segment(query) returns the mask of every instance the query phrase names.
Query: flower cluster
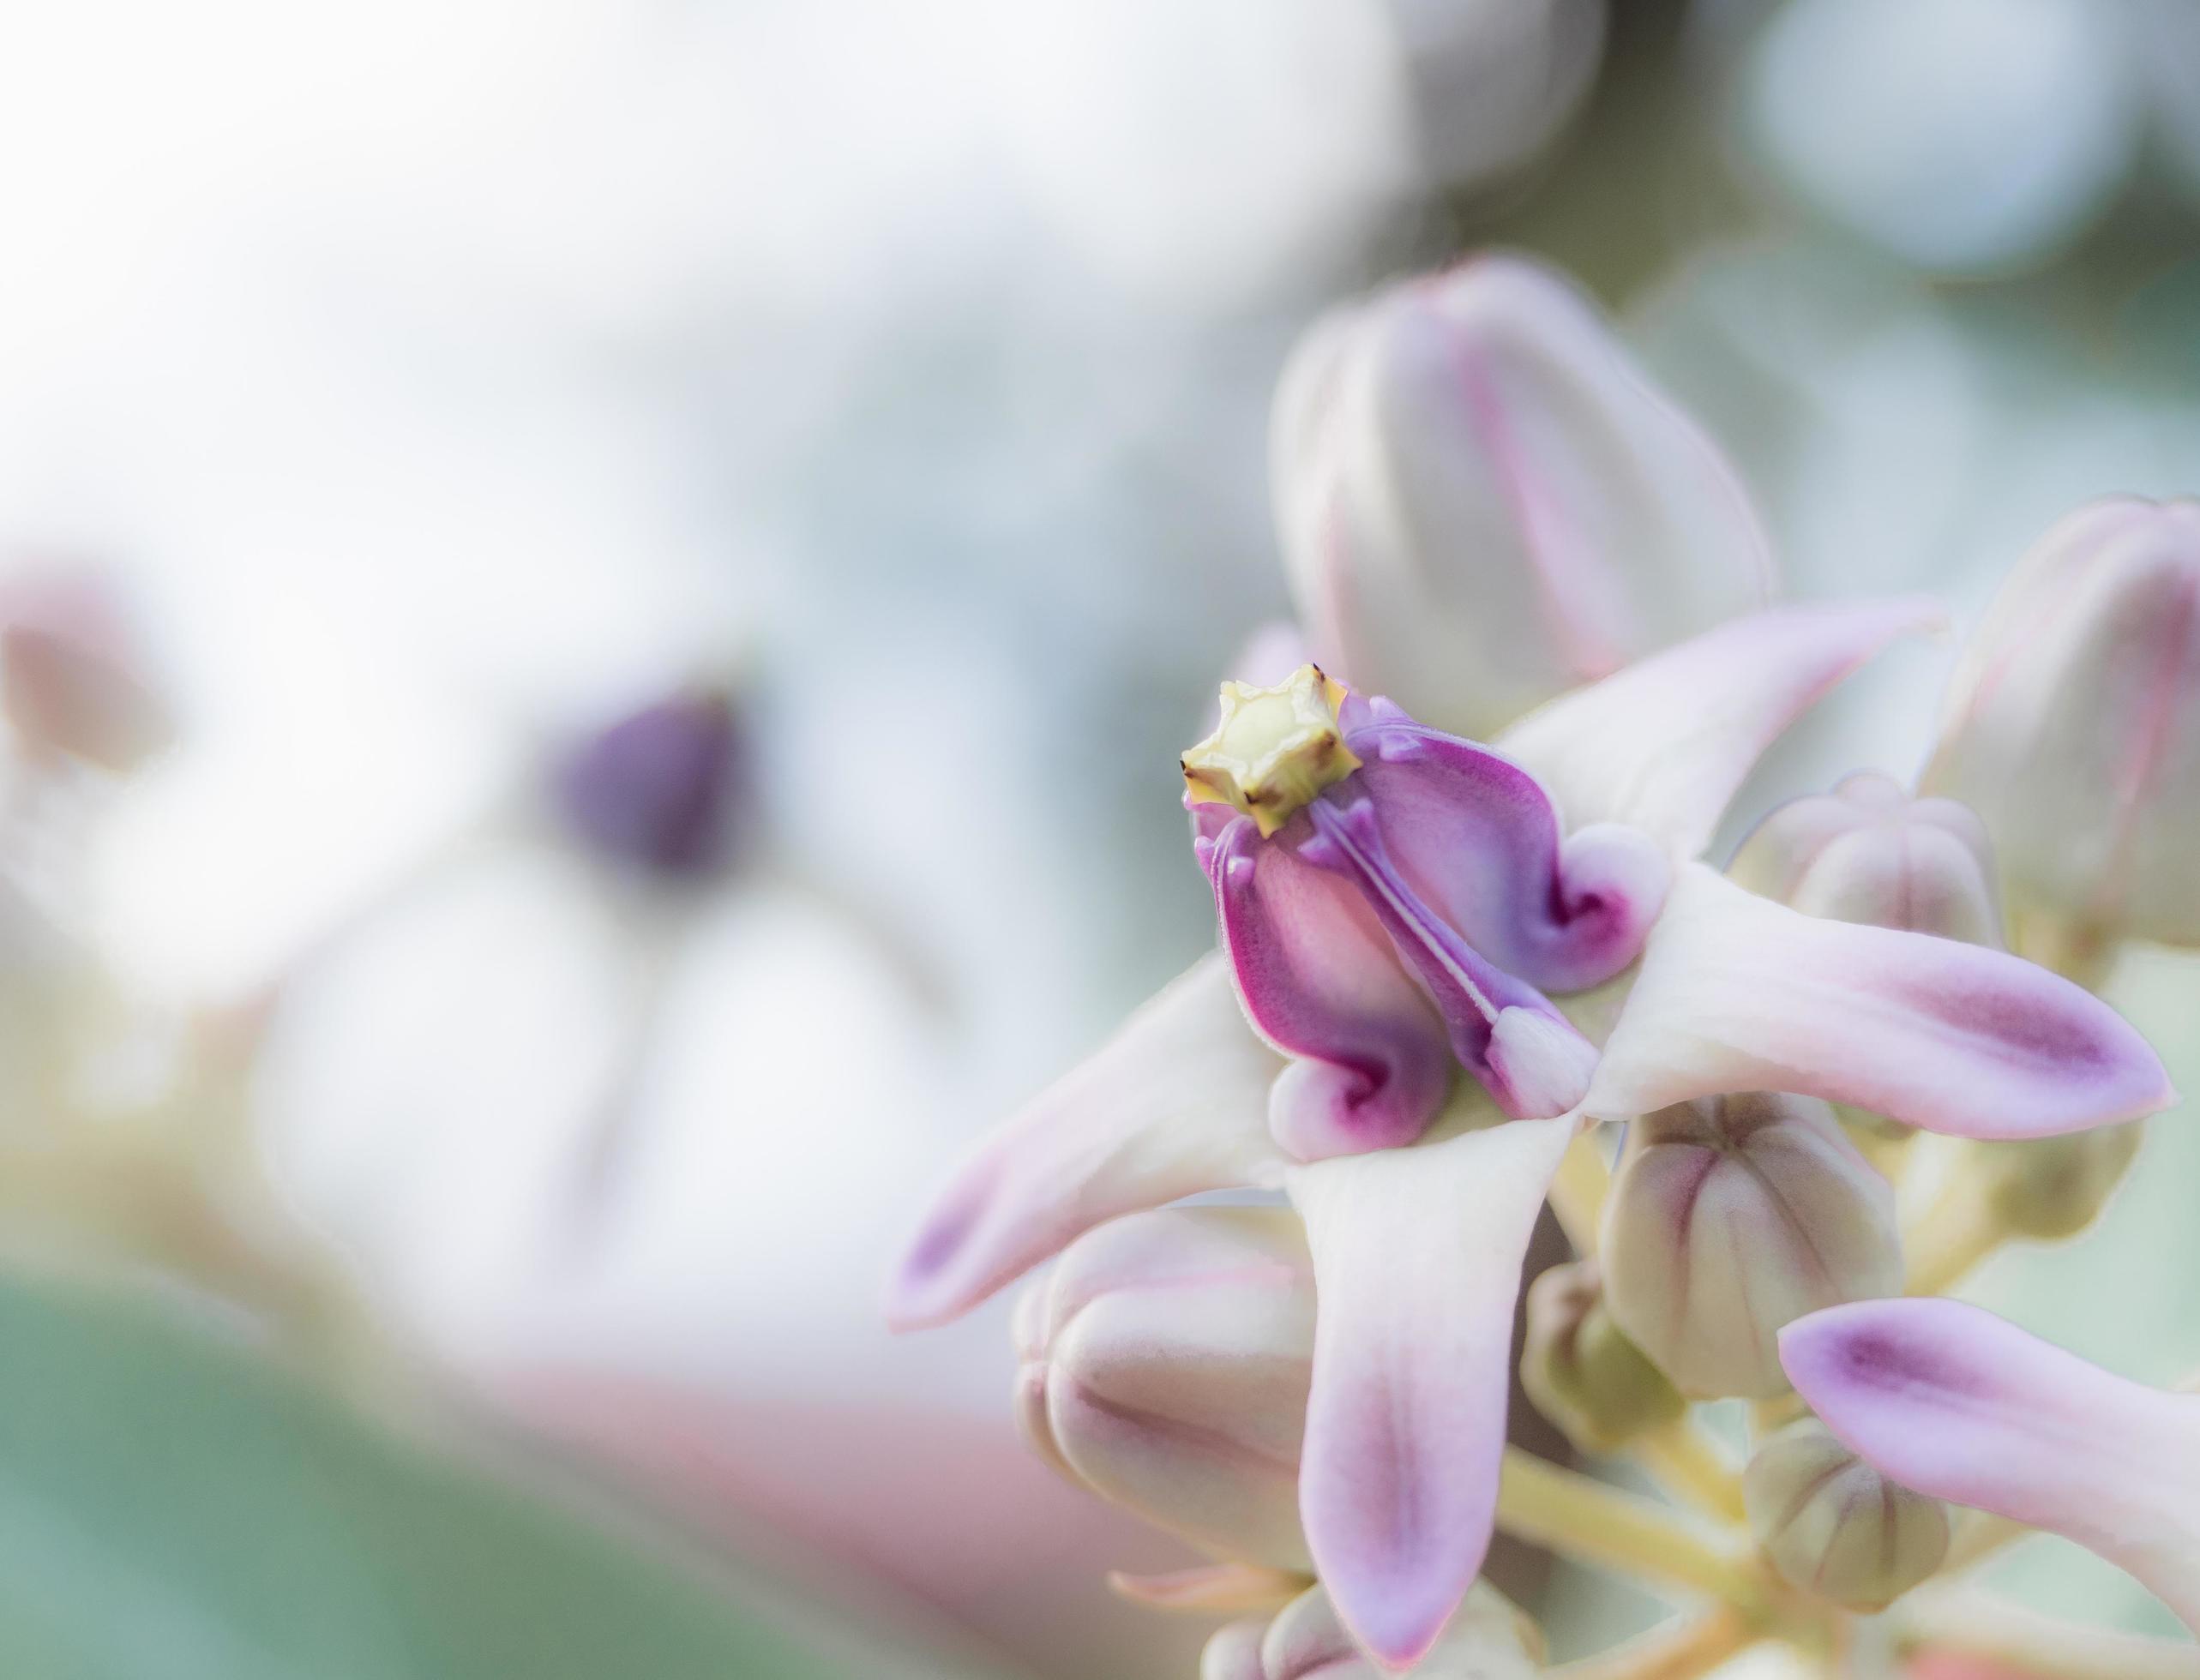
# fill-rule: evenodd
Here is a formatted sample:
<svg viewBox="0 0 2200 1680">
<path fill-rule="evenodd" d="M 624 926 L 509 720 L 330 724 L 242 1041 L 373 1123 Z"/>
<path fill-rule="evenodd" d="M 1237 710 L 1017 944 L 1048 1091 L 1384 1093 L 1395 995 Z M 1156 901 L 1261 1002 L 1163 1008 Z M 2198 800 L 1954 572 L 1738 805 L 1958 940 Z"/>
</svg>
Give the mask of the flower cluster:
<svg viewBox="0 0 2200 1680">
<path fill-rule="evenodd" d="M 1600 1674 L 1698 1674 L 1763 1635 L 1837 1647 L 1842 1617 L 1884 1608 L 1961 1551 L 1947 1499 L 2089 1537 L 2041 1445 L 2108 1379 L 2028 1383 L 2049 1359 L 1963 1323 L 1947 1332 L 1867 1302 L 1951 1282 L 1993 1242 L 2084 1225 L 2130 1161 L 2137 1121 L 2174 1101 L 2160 1060 L 2089 985 L 2116 941 L 2200 929 L 2181 814 L 2200 789 L 2185 713 L 2200 704 L 2200 511 L 2104 503 L 2053 533 L 1970 653 L 1923 793 L 1872 771 L 1771 813 L 1722 871 L 1704 858 L 1751 767 L 1794 721 L 1884 647 L 1939 623 L 1923 602 L 1771 605 L 1765 543 L 1745 497 L 1708 439 L 1649 385 L 1583 299 L 1540 268 L 1494 256 L 1373 297 L 1317 326 L 1283 381 L 1274 429 L 1277 505 L 1304 641 L 1223 687 L 1219 720 L 1180 763 L 1194 855 L 1212 886 L 1218 945 L 1089 1059 L 981 1143 L 947 1185 L 891 1286 L 890 1316 L 904 1328 L 943 1323 L 1059 1254 L 1017 1315 L 1019 1411 L 1034 1447 L 1067 1475 L 1185 1538 L 1211 1565 L 1125 1589 L 1173 1605 L 1252 1612 L 1209 1647 L 1208 1680 L 1396 1672 L 1464 1677 L 1539 1672 L 1539 1641 L 1478 1577 L 1495 1527 L 1715 1601 Z M 1626 1450 L 1728 1537 L 1714 1545 L 1675 1513 L 1506 1446 L 1523 1257 L 1548 1197 L 1583 1257 L 1531 1291 L 1523 1380 L 1584 1453 Z M 2196 1472 L 2146 1509 L 2183 1527 L 2146 1577 L 2193 1596 L 2200 1441 L 2181 1401 L 2123 1398 Z M 1894 1191 L 1916 1130 L 1963 1140 L 1933 1227 L 1905 1233 Z M 1746 1473 L 1690 1417 L 1692 1401 L 1758 1402 Z M 1261 1206 L 1169 1206 L 1204 1191 L 1277 1190 Z M 1998 1430 L 1944 1454 L 1975 1412 Z"/>
</svg>

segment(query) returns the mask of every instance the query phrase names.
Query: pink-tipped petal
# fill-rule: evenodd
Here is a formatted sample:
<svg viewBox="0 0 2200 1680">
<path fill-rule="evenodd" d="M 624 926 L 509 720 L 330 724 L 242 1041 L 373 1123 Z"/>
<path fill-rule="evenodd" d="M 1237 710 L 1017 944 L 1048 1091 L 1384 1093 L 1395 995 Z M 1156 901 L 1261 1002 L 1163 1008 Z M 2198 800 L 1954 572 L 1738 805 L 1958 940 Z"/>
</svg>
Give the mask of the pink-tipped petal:
<svg viewBox="0 0 2200 1680">
<path fill-rule="evenodd" d="M 1858 1303 L 1813 1314 L 1788 1327 L 1780 1338 L 1782 1363 L 1797 1389 L 1846 1446 L 1908 1488 L 2065 1535 L 2125 1569 L 2200 1631 L 2200 1398 L 2161 1393 L 2110 1374 L 1977 1308 L 1947 1299 L 1925 1299 Z"/>
<path fill-rule="evenodd" d="M 1301 1483 L 1301 1511 L 1318 1572 L 1359 1642 L 1388 1667 L 1406 1668 L 1430 1650 L 1475 1579 L 1489 1545 L 1506 1425 L 1512 1328 L 1526 1244 L 1549 1182 L 1578 1122 L 1570 1115 L 1487 1125 L 1410 1148 L 1326 1161 L 1291 1172 L 1288 1188 L 1307 1219 L 1319 1300 L 1313 1382 Z"/>
<path fill-rule="evenodd" d="M 1198 846 L 1215 889 L 1222 942 L 1246 1013 L 1265 1039 L 1299 1060 L 1275 1083 L 1270 1108 L 1275 1140 L 1299 1160 L 1410 1143 L 1420 1136 L 1443 1101 L 1453 1065 L 1442 1022 L 1404 969 L 1373 909 L 1345 875 L 1302 859 L 1296 837 L 1310 831 L 1303 815 L 1272 839 L 1259 839 L 1251 819 L 1238 817 Z"/>
<path fill-rule="evenodd" d="M 1496 747 L 1527 767 L 1550 791 L 1570 828 L 1609 820 L 1643 828 L 1678 853 L 1693 856 L 1708 843 L 1722 813 L 1756 761 L 1780 735 L 1836 684 L 1896 639 L 1942 624 L 1942 614 L 1930 601 L 1907 600 L 1782 607 L 1730 621 L 1552 702 L 1497 737 Z"/>
<path fill-rule="evenodd" d="M 2089 992 L 2042 968 L 1999 951 L 1930 936 L 1806 916 L 1750 893 L 1699 864 L 1682 871 L 1599 1065 L 1584 1108 L 1603 1118 L 1645 1113 L 1700 1096 L 1764 1089 L 1816 1096 L 1937 1131 L 1979 1138 L 2034 1137 L 2086 1130 L 2160 1112 L 2176 1100 L 2161 1061 L 2137 1031 Z"/>
<path fill-rule="evenodd" d="M 890 1283 L 887 1314 L 895 1329 L 919 1329 L 953 1319 L 1103 1221 L 1206 1190 L 1276 1180 L 1281 1167 L 1266 1125 L 1269 1090 L 1280 1064 L 1247 1026 L 1221 958 L 1205 957 L 1133 1015 L 1109 1043 L 982 1142 L 953 1176 Z"/>
</svg>

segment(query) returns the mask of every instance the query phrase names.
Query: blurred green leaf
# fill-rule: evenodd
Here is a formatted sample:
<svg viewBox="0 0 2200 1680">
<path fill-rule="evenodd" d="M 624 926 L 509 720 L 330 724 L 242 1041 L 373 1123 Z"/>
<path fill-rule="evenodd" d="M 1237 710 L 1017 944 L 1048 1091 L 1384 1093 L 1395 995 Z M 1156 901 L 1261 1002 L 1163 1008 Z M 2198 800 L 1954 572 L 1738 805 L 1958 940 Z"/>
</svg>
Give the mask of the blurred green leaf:
<svg viewBox="0 0 2200 1680">
<path fill-rule="evenodd" d="M 8 1283 L 0 1293 L 0 1674 L 26 1680 L 412 1680 L 416 1677 L 677 1680 L 683 1676 L 833 1678 L 861 1671 L 805 1648 L 665 1553 L 595 1528 L 555 1501 L 412 1449 L 241 1348 L 183 1331 L 142 1307 Z"/>
</svg>

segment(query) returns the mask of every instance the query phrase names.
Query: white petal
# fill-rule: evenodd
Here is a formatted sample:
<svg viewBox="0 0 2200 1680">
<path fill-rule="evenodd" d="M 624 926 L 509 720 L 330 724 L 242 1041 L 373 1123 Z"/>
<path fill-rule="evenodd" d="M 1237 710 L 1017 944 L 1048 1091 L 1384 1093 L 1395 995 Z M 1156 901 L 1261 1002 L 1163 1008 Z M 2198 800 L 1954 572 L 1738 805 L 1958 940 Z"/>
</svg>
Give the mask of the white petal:
<svg viewBox="0 0 2200 1680">
<path fill-rule="evenodd" d="M 1506 1419 L 1512 1329 L 1525 1247 L 1556 1166 L 1578 1125 L 1572 1114 L 1431 1133 L 1436 1142 L 1320 1161 L 1292 1170 L 1288 1188 L 1306 1216 L 1319 1305 L 1300 1497 L 1318 1572 L 1355 1637 L 1382 1661 L 1403 1667 L 1428 1653 L 1476 1576 L 1489 1544 Z M 1489 1116 L 1488 1100 L 1475 1091 L 1449 1112 L 1455 1124 L 1467 1106 Z"/>
<path fill-rule="evenodd" d="M 1102 1221 L 1202 1191 L 1277 1180 L 1281 1164 L 1266 1123 L 1270 1089 L 1283 1062 L 1254 1036 L 1239 1006 L 1224 961 L 1218 955 L 1204 958 L 1138 1011 L 1102 1049 L 983 1140 L 952 1178 L 889 1287 L 888 1318 L 899 1329 L 921 1328 L 954 1318 Z"/>
<path fill-rule="evenodd" d="M 1896 639 L 1940 625 L 1942 614 L 1930 601 L 1911 600 L 1780 608 L 1730 621 L 1551 702 L 1498 737 L 1495 745 L 1545 783 L 1571 830 L 1600 820 L 1632 824 L 1687 856 L 1702 851 L 1734 794 L 1765 748 L 1829 690 Z"/>
<path fill-rule="evenodd" d="M 2089 993 L 2038 966 L 1998 951 L 1916 933 L 1808 917 L 1750 893 L 1700 864 L 1681 871 L 1605 1050 L 1584 1107 L 1601 1118 L 1628 1118 L 1704 1095 L 1762 1090 L 1818 1096 L 1935 1131 L 1973 1137 L 2026 1137 L 2080 1131 L 2159 1112 L 2176 1099 L 2158 1059 L 2137 1031 Z"/>
</svg>

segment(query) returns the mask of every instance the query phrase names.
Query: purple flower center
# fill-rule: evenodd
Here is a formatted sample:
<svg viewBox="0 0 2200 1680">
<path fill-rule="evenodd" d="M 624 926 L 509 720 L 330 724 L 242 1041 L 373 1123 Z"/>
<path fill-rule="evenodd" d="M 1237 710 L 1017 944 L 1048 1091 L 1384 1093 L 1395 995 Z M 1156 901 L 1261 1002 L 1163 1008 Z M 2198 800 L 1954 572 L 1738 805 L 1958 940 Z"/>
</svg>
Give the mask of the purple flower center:
<svg viewBox="0 0 2200 1680">
<path fill-rule="evenodd" d="M 731 848 L 744 757 L 732 703 L 724 693 L 713 691 L 663 700 L 620 719 L 580 743 L 556 770 L 552 793 L 561 817 L 580 842 L 622 868 L 669 881 L 691 881 L 708 876 L 725 862 Z"/>
<path fill-rule="evenodd" d="M 1466 1068 L 1512 1119 L 1563 1114 L 1584 1095 L 1597 1054 L 1544 993 L 1597 985 L 1632 961 L 1662 898 L 1668 867 L 1648 837 L 1615 830 L 1566 843 L 1548 795 L 1523 769 L 1480 746 L 1423 729 L 1386 702 L 1343 695 L 1332 718 L 1282 708 L 1281 696 L 1304 701 L 1305 676 L 1280 691 L 1237 691 L 1217 735 L 1185 755 L 1196 849 L 1215 886 L 1223 938 L 1245 1008 L 1264 1036 L 1304 1062 L 1278 1086 L 1271 1114 L 1289 1146 L 1307 1155 L 1412 1142 L 1442 1103 L 1454 1066 Z"/>
</svg>

